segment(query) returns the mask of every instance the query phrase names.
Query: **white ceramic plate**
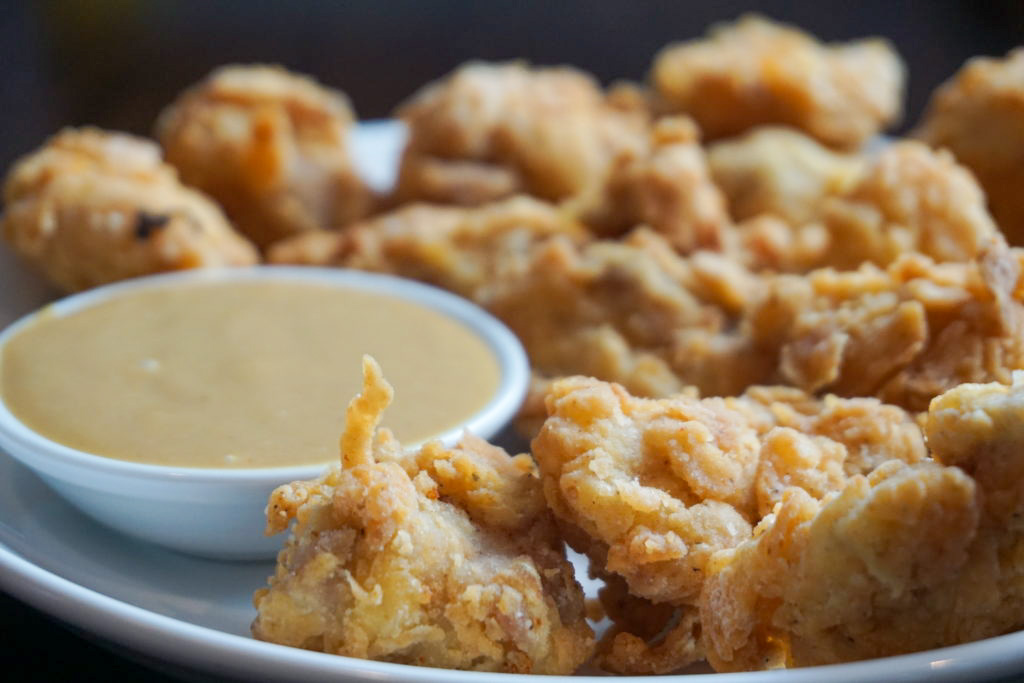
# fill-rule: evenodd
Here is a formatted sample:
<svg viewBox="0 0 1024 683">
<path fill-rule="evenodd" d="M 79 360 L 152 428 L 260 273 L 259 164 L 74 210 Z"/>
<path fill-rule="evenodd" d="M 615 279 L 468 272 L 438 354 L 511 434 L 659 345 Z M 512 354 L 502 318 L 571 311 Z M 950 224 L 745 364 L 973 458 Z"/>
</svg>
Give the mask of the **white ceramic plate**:
<svg viewBox="0 0 1024 683">
<path fill-rule="evenodd" d="M 453 683 L 540 681 L 551 683 L 598 679 L 587 676 L 574 678 L 497 675 L 447 671 L 364 661 L 315 653 L 254 641 L 248 635 L 248 626 L 255 614 L 250 602 L 252 591 L 263 585 L 273 566 L 269 563 L 224 563 L 184 556 L 131 540 L 94 523 L 75 511 L 25 468 L 0 453 L 0 589 L 84 631 L 173 669 L 197 672 L 204 678 L 225 677 L 247 680 L 308 681 L 312 680 Z M 691 683 L 777 683 L 879 681 L 972 681 L 1024 673 L 1024 631 L 967 645 L 887 659 L 822 668 L 743 674 L 715 674 L 657 678 Z M 54 293 L 19 266 L 7 252 L 0 249 L 0 326 L 52 299 Z M 379 182 L 386 185 L 401 135 L 390 123 L 361 128 L 356 145 Z"/>
</svg>

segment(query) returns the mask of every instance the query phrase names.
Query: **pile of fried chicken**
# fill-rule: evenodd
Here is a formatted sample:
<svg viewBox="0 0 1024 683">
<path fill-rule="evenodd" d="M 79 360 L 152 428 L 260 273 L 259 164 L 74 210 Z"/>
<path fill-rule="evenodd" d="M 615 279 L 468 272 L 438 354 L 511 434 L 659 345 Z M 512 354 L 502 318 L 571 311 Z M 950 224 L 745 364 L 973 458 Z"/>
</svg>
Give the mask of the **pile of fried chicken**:
<svg viewBox="0 0 1024 683">
<path fill-rule="evenodd" d="M 901 117 L 904 68 L 893 47 L 879 38 L 827 45 L 792 27 L 750 15 L 656 54 L 646 82 L 603 86 L 576 68 L 471 62 L 415 94 L 395 112 L 409 131 L 395 187 L 385 194 L 370 190 L 354 168 L 348 136 L 356 120 L 346 96 L 276 66 L 229 66 L 217 70 L 162 112 L 154 142 L 93 128 L 64 130 L 11 168 L 4 186 L 3 238 L 58 286 L 70 291 L 163 270 L 270 262 L 366 269 L 418 279 L 455 292 L 494 313 L 516 333 L 529 353 L 535 380 L 518 422 L 532 453 L 514 456 L 469 435 L 451 449 L 434 443 L 408 453 L 378 424 L 392 392 L 372 359 L 364 363 L 365 387 L 349 408 L 339 465 L 317 480 L 280 486 L 267 505 L 269 531 L 292 529 L 268 588 L 257 592 L 254 635 L 260 639 L 349 656 L 459 669 L 565 674 L 588 662 L 614 673 L 667 673 L 705 659 L 718 672 L 795 667 L 881 657 L 982 639 L 1024 627 L 1024 377 L 1024 279 L 1024 155 L 1024 48 L 1001 58 L 974 58 L 937 90 L 907 139 L 878 137 Z M 586 604 L 564 544 L 587 556 L 593 576 L 604 581 L 599 605 Z M 613 624 L 598 642 L 587 619 L 602 615 Z"/>
</svg>

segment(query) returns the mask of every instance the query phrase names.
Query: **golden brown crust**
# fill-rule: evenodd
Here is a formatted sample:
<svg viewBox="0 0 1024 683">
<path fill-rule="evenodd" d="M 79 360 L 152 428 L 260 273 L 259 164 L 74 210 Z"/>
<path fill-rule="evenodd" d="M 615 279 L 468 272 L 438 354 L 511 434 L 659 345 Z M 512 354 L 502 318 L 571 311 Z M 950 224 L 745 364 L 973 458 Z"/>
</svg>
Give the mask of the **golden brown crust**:
<svg viewBox="0 0 1024 683">
<path fill-rule="evenodd" d="M 753 485 L 759 447 L 757 434 L 741 417 L 720 405 L 683 397 L 662 401 L 633 398 L 619 386 L 576 376 L 555 382 L 546 398 L 548 418 L 531 447 L 541 472 L 548 504 L 557 516 L 579 528 L 595 544 L 601 546 L 605 564 L 600 568 L 624 577 L 632 594 L 657 602 L 691 605 L 699 593 L 705 564 L 715 550 L 732 546 L 749 536 L 753 501 Z"/>
<path fill-rule="evenodd" d="M 1024 367 L 1024 349 L 1020 333 L 1024 312 L 1019 296 L 1020 256 L 996 240 L 973 262 L 936 264 L 921 255 L 905 255 L 883 270 L 868 265 L 847 273 L 824 269 L 805 276 L 779 276 L 767 281 L 765 294 L 744 315 L 734 352 L 738 357 L 755 351 L 763 354 L 762 376 L 751 383 L 778 382 L 814 392 L 825 390 L 848 396 L 874 396 L 915 411 L 924 410 L 931 398 L 963 382 L 1009 381 L 1011 371 Z"/>
<path fill-rule="evenodd" d="M 297 520 L 267 587 L 257 592 L 253 600 L 259 613 L 251 628 L 258 639 L 342 655 L 421 665 L 472 670 L 548 674 L 571 674 L 593 651 L 593 633 L 585 620 L 583 594 L 565 557 L 563 544 L 545 504 L 530 456 L 509 457 L 503 450 L 468 436 L 451 449 L 434 443 L 404 455 L 390 433 L 375 430 L 392 393 L 375 362 L 365 359 L 363 393 L 350 404 L 342 444 L 342 467 L 329 470 L 320 480 L 283 485 L 272 493 L 267 508 L 268 532 L 281 531 L 293 520 Z"/>
<path fill-rule="evenodd" d="M 5 212 L 1 221 L 4 239 L 59 287 L 71 292 L 126 278 L 172 270 L 212 266 L 252 265 L 259 257 L 250 243 L 234 231 L 216 205 L 209 198 L 180 184 L 174 169 L 161 161 L 159 148 L 150 141 L 123 134 L 85 128 L 63 130 L 38 150 L 20 159 L 9 172 L 4 185 Z"/>
<path fill-rule="evenodd" d="M 831 146 L 854 148 L 900 117 L 904 72 L 902 63 L 891 46 L 880 38 L 839 45 L 824 45 L 799 30 L 748 14 L 734 23 L 716 27 L 706 39 L 665 47 L 655 58 L 651 74 L 652 84 L 666 111 L 684 113 L 695 118 L 708 140 L 735 135 L 758 125 L 780 124 L 798 128 Z"/>
<path fill-rule="evenodd" d="M 397 115 L 409 126 L 410 138 L 401 165 L 396 196 L 401 201 L 419 200 L 474 205 L 524 192 L 548 200 L 562 200 L 603 182 L 610 164 L 621 152 L 638 149 L 644 144 L 646 115 L 633 96 L 620 89 L 616 96 L 607 98 L 592 77 L 570 67 L 532 68 L 517 62 L 497 64 L 470 61 L 437 83 L 429 84 L 398 109 Z"/>
<path fill-rule="evenodd" d="M 644 225 L 661 235 L 679 252 L 685 254 L 701 249 L 720 249 L 726 239 L 724 233 L 731 227 L 721 191 L 711 180 L 697 130 L 693 122 L 684 117 L 667 117 L 655 123 L 650 133 L 647 146 L 640 150 L 627 150 L 617 156 L 604 183 L 591 188 L 569 204 L 569 209 L 579 214 L 582 221 L 594 232 L 604 237 L 622 235 L 638 225 Z"/>
<path fill-rule="evenodd" d="M 846 154 L 834 151 L 798 130 L 776 126 L 760 126 L 739 137 L 712 143 L 708 149 L 708 164 L 713 178 L 725 194 L 732 219 L 742 222 L 768 213 L 793 226 L 800 226 L 820 218 L 822 201 L 827 197 L 843 194 L 855 184 L 863 172 L 868 159 L 860 154 Z"/>
<path fill-rule="evenodd" d="M 980 57 L 971 59 L 934 93 L 918 128 L 914 134 L 932 146 L 950 150 L 958 160 L 972 171 L 984 189 L 992 214 L 1012 244 L 1024 244 L 1024 201 L 1019 190 L 1024 184 L 1024 49 L 1016 48 L 1003 59 Z"/>
<path fill-rule="evenodd" d="M 274 244 L 268 252 L 268 262 L 310 265 L 331 265 L 393 274 L 416 279 L 445 288 L 468 298 L 479 300 L 490 286 L 518 268 L 528 257 L 533 246 L 553 236 L 562 236 L 574 243 L 586 238 L 586 230 L 568 214 L 551 205 L 529 197 L 520 196 L 473 208 L 413 203 L 358 223 L 343 231 L 321 231 L 308 233 Z"/>
<path fill-rule="evenodd" d="M 841 269 L 853 269 L 866 261 L 886 266 L 908 251 L 921 253 L 939 262 L 967 261 L 980 255 L 990 241 L 1003 239 L 986 208 L 984 194 L 969 171 L 956 163 L 947 152 L 935 152 L 914 141 L 900 141 L 888 145 L 865 171 L 861 179 L 847 192 L 824 200 L 822 219 L 829 237 L 829 245 L 819 265 L 828 265 Z"/>
<path fill-rule="evenodd" d="M 714 553 L 748 541 L 753 526 L 795 488 L 814 499 L 825 499 L 844 488 L 850 478 L 870 473 L 885 461 L 920 462 L 926 454 L 923 436 L 910 414 L 872 399 L 815 398 L 788 387 L 757 387 L 741 397 L 699 399 L 684 394 L 656 400 L 631 397 L 621 386 L 575 376 L 550 383 L 545 397 L 547 418 L 531 447 L 540 471 L 548 504 L 560 521 L 568 543 L 591 559 L 591 573 L 607 581 L 600 598 L 615 627 L 602 641 L 596 662 L 610 670 L 627 673 L 668 673 L 701 658 L 700 625 L 695 612 Z"/>
<path fill-rule="evenodd" d="M 1001 236 L 986 208 L 984 195 L 971 174 L 944 151 L 934 151 L 912 140 L 890 143 L 873 157 L 835 154 L 796 132 L 765 128 L 738 140 L 717 143 L 708 155 L 716 178 L 724 187 L 737 218 L 744 220 L 726 242 L 732 255 L 753 269 L 803 273 L 824 266 L 848 271 L 868 262 L 885 266 L 907 252 L 921 253 L 941 262 L 966 261 L 978 257 L 989 242 Z"/>
<path fill-rule="evenodd" d="M 221 204 L 239 229 L 263 248 L 277 239 L 308 230 L 341 227 L 369 212 L 372 197 L 352 166 L 346 138 L 355 120 L 346 96 L 279 67 L 258 65 L 220 67 L 163 111 L 157 124 L 157 134 L 169 162 L 178 169 L 184 181 L 210 194 Z"/>
<path fill-rule="evenodd" d="M 714 555 L 701 599 L 702 637 L 710 662 L 719 671 L 825 664 L 925 650 L 998 635 L 1023 625 L 1020 552 L 1022 538 L 1018 519 L 1024 509 L 1024 375 L 1017 374 L 1012 384 L 963 384 L 934 399 L 927 417 L 928 442 L 934 458 L 911 465 L 889 461 L 866 477 L 858 475 L 849 480 L 841 492 L 818 502 L 799 489 L 787 489 L 777 510 L 760 523 L 752 540 Z"/>
</svg>

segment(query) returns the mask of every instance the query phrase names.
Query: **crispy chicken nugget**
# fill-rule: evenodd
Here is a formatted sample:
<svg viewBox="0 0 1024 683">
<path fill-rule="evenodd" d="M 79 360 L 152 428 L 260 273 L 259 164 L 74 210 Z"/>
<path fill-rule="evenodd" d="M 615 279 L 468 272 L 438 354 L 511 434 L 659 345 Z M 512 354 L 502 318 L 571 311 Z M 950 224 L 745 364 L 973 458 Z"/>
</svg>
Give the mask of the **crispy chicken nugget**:
<svg viewBox="0 0 1024 683">
<path fill-rule="evenodd" d="M 532 445 L 549 505 L 566 527 L 568 542 L 591 558 L 592 570 L 599 575 L 612 574 L 624 579 L 631 594 L 652 602 L 683 608 L 695 604 L 700 592 L 705 565 L 715 550 L 734 546 L 749 537 L 751 528 L 746 515 L 754 508 L 752 483 L 756 472 L 759 445 L 756 432 L 739 416 L 720 406 L 685 397 L 662 401 L 635 399 L 618 386 L 576 376 L 555 382 L 547 396 L 548 418 Z M 668 625 L 670 645 L 654 661 L 642 664 L 647 647 L 638 636 L 626 633 L 616 635 L 604 665 L 619 671 L 671 671 L 701 658 L 693 622 L 687 619 Z"/>
<path fill-rule="evenodd" d="M 5 212 L 0 222 L 4 239 L 57 286 L 68 291 L 76 291 L 127 278 L 159 272 L 199 267 L 249 265 L 259 261 L 254 247 L 233 229 L 217 206 L 207 197 L 180 184 L 174 169 L 161 161 L 159 148 L 152 142 L 125 134 L 107 132 L 94 128 L 64 129 L 36 151 L 20 159 L 8 173 L 4 186 Z"/>
<path fill-rule="evenodd" d="M 184 181 L 210 194 L 220 203 L 239 229 L 262 247 L 284 237 L 309 230 L 341 227 L 368 213 L 373 198 L 355 170 L 349 153 L 347 136 L 355 120 L 346 96 L 278 66 L 233 65 L 220 68 L 182 95 L 162 113 L 155 128 L 168 160 L 178 169 Z"/>
<path fill-rule="evenodd" d="M 578 245 L 559 237 L 537 245 L 522 268 L 497 281 L 479 302 L 508 324 L 524 344 L 535 370 L 544 375 L 586 374 L 621 383 L 641 395 L 663 395 L 681 390 L 683 384 L 667 358 L 679 330 L 699 330 L 708 334 L 722 329 L 729 317 L 727 307 L 738 307 L 752 296 L 743 272 L 717 268 L 719 256 L 707 253 L 707 258 L 681 259 L 661 237 L 645 232 L 633 234 L 624 241 L 601 240 Z"/>
<path fill-rule="evenodd" d="M 565 212 L 550 204 L 525 196 L 519 196 L 472 208 L 414 203 L 360 222 L 343 231 L 315 231 L 273 244 L 267 255 L 269 262 L 311 265 L 329 265 L 396 274 L 439 286 L 471 299 L 479 299 L 485 289 L 519 267 L 528 258 L 533 245 L 559 234 L 574 242 L 586 240 L 586 229 Z"/>
<path fill-rule="evenodd" d="M 734 23 L 715 27 L 708 38 L 665 47 L 656 57 L 649 78 L 666 111 L 692 115 L 708 140 L 735 135 L 761 124 L 779 124 L 797 128 L 834 147 L 855 148 L 901 116 L 904 66 L 891 46 L 885 40 L 873 39 L 838 45 L 824 45 L 800 30 L 749 14 Z"/>
<path fill-rule="evenodd" d="M 867 477 L 855 476 L 840 493 L 819 503 L 799 489 L 787 489 L 777 511 L 762 521 L 751 540 L 713 556 L 701 600 L 702 638 L 711 664 L 720 671 L 823 664 L 885 656 L 951 645 L 998 635 L 1024 625 L 1024 564 L 1021 560 L 1022 529 L 1018 521 L 1024 511 L 1024 376 L 1017 372 L 1012 384 L 963 384 L 933 400 L 927 418 L 928 441 L 934 459 L 911 465 L 889 462 Z"/>
<path fill-rule="evenodd" d="M 765 214 L 771 214 L 793 226 L 800 226 L 820 218 L 822 203 L 826 197 L 844 194 L 856 183 L 865 169 L 867 158 L 859 154 L 849 154 L 833 151 L 799 130 L 776 126 L 761 126 L 753 129 L 741 137 L 716 142 L 708 147 L 707 160 L 713 179 L 725 193 L 732 218 L 737 221 L 744 221 Z"/>
<path fill-rule="evenodd" d="M 401 165 L 396 195 L 400 201 L 418 200 L 473 205 L 524 192 L 551 201 L 568 198 L 603 182 L 613 160 L 624 150 L 640 150 L 645 142 L 647 113 L 628 98 L 606 96 L 592 77 L 571 67 L 530 67 L 520 62 L 500 63 L 469 62 L 439 81 L 425 87 L 399 108 L 396 114 L 409 126 L 409 140 Z"/>
<path fill-rule="evenodd" d="M 267 509 L 268 532 L 280 532 L 296 521 L 267 588 L 257 591 L 253 601 L 259 613 L 251 628 L 256 638 L 341 655 L 428 666 L 474 670 L 548 674 L 571 674 L 593 651 L 593 633 L 585 620 L 583 595 L 544 500 L 532 460 L 528 455 L 510 457 L 501 449 L 468 435 L 452 449 L 431 442 L 417 451 L 404 453 L 388 430 L 375 431 L 393 392 L 373 359 L 364 358 L 364 391 L 350 403 L 341 444 L 341 463 L 318 480 L 285 484 L 271 494 Z"/>
<path fill-rule="evenodd" d="M 822 216 L 828 237 L 828 247 L 819 265 L 849 270 L 869 261 L 885 267 L 906 252 L 919 252 L 939 262 L 967 261 L 979 255 L 991 241 L 1001 236 L 985 205 L 984 194 L 969 171 L 956 163 L 947 152 L 936 152 L 915 141 L 900 141 L 887 146 L 865 171 L 861 179 L 847 192 L 824 200 Z"/>
<path fill-rule="evenodd" d="M 969 171 L 944 151 L 934 151 L 915 141 L 892 142 L 873 157 L 835 154 L 794 131 L 762 129 L 740 139 L 717 143 L 709 154 L 712 171 L 725 190 L 736 217 L 743 221 L 727 244 L 736 258 L 755 270 L 805 272 L 826 266 L 849 271 L 868 261 L 884 267 L 908 251 L 922 253 L 940 262 L 967 261 L 977 257 L 1000 232 L 986 209 L 984 193 Z"/>
<path fill-rule="evenodd" d="M 700 623 L 695 614 L 711 555 L 751 538 L 751 527 L 795 486 L 816 500 L 841 489 L 850 477 L 868 474 L 884 461 L 920 462 L 925 456 L 924 439 L 915 421 L 904 410 L 869 399 L 814 398 L 790 388 L 759 387 L 740 397 L 699 399 L 684 394 L 658 400 L 631 397 L 621 386 L 575 376 L 552 383 L 546 396 L 547 418 L 531 447 L 541 472 L 548 504 L 562 522 L 568 543 L 591 559 L 591 572 L 608 582 L 601 598 L 616 626 L 600 648 L 598 662 L 610 670 L 632 673 L 668 673 L 701 658 Z"/>
<path fill-rule="evenodd" d="M 1024 185 L 1024 48 L 1016 48 L 1003 59 L 980 57 L 972 58 L 948 81 L 935 91 L 920 123 L 914 134 L 932 146 L 950 150 L 958 160 L 972 171 L 983 187 L 992 213 L 1012 244 L 1024 244 L 1024 200 L 1019 189 Z"/>
<path fill-rule="evenodd" d="M 1021 255 L 996 239 L 976 260 L 966 263 L 937 264 L 921 255 L 905 255 L 883 270 L 868 265 L 847 273 L 825 268 L 805 276 L 779 276 L 766 282 L 765 296 L 745 313 L 738 333 L 744 340 L 731 351 L 737 355 L 765 352 L 776 360 L 762 362 L 760 369 L 774 366 L 774 371 L 749 383 L 778 382 L 813 392 L 825 390 L 845 396 L 874 396 L 915 411 L 923 411 L 933 397 L 963 382 L 1009 381 L 1013 370 L 1024 369 L 1024 313 L 1020 292 Z"/>
<path fill-rule="evenodd" d="M 648 143 L 641 151 L 627 150 L 617 156 L 604 183 L 593 187 L 569 203 L 569 209 L 579 214 L 581 219 L 592 231 L 602 236 L 619 236 L 642 224 L 660 234 L 678 251 L 685 254 L 701 249 L 721 249 L 726 238 L 724 233 L 731 228 L 723 195 L 710 176 L 696 126 L 687 117 L 667 117 L 655 123 L 648 138 Z"/>
</svg>

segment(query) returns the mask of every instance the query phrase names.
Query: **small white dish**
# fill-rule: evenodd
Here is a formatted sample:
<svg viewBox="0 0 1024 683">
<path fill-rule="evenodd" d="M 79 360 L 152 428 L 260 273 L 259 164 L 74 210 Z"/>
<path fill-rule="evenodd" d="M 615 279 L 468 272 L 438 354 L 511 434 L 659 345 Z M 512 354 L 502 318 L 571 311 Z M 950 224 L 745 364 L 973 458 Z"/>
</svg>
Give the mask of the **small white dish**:
<svg viewBox="0 0 1024 683">
<path fill-rule="evenodd" d="M 289 467 L 232 469 L 175 467 L 137 463 L 95 455 L 57 443 L 25 426 L 0 399 L 0 448 L 32 469 L 55 491 L 97 521 L 126 534 L 179 551 L 219 559 L 244 560 L 273 557 L 283 544 L 280 538 L 264 536 L 264 510 L 269 493 L 279 484 L 320 476 L 325 464 Z M 491 399 L 465 422 L 431 437 L 451 445 L 466 430 L 490 440 L 513 417 L 525 395 L 529 379 L 528 361 L 519 342 L 503 324 L 470 302 L 433 287 L 386 275 L 338 269 L 257 266 L 252 268 L 192 271 L 154 276 L 121 282 L 65 298 L 9 326 L 0 336 L 0 346 L 40 315 L 66 315 L 143 288 L 179 286 L 197 282 L 275 281 L 307 282 L 392 296 L 430 308 L 462 324 L 484 341 L 500 364 L 500 384 Z"/>
</svg>

